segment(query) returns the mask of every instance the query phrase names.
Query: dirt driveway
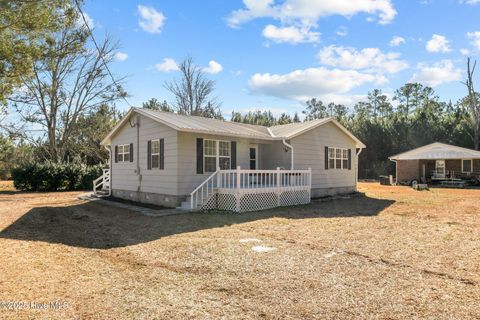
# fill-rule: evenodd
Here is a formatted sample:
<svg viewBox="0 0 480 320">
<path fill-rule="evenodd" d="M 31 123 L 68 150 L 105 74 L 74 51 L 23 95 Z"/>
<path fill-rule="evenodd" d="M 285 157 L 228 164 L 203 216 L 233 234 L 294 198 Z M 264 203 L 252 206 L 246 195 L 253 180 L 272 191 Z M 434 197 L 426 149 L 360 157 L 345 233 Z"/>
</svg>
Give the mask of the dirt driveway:
<svg viewBox="0 0 480 320">
<path fill-rule="evenodd" d="M 390 187 L 364 183 L 359 186 L 366 196 L 317 202 L 307 206 L 244 214 L 186 214 L 162 217 L 150 217 L 97 202 L 90 203 L 76 199 L 79 193 L 16 193 L 3 188 L 0 193 L 0 318 L 5 319 L 255 319 L 321 319 L 410 318 L 455 319 L 480 318 L 480 190 L 459 190 L 435 189 L 431 191 L 417 192 L 405 187 Z"/>
</svg>

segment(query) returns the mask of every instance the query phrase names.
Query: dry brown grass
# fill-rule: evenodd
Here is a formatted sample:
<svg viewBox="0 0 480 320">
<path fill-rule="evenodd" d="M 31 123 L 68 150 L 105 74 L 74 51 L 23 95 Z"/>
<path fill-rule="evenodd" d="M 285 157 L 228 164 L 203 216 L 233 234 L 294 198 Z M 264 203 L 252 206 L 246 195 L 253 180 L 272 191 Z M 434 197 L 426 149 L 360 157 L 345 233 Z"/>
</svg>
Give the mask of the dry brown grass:
<svg viewBox="0 0 480 320">
<path fill-rule="evenodd" d="M 65 301 L 68 305 L 60 310 L 0 310 L 0 318 L 17 319 L 159 319 L 218 318 L 235 319 L 364 318 L 401 319 L 410 318 L 455 319 L 479 318 L 480 284 L 480 190 L 459 190 L 435 189 L 431 191 L 417 192 L 405 187 L 389 187 L 363 183 L 360 187 L 367 196 L 313 203 L 309 206 L 238 215 L 230 214 L 190 214 L 162 217 L 148 217 L 98 203 L 86 203 L 75 198 L 77 193 L 34 193 L 0 194 L 0 301 L 33 301 L 38 302 Z M 257 245 L 272 247 L 273 251 L 261 253 L 250 250 Z M 240 243 L 241 239 L 255 238 L 262 242 Z"/>
<path fill-rule="evenodd" d="M 13 181 L 7 180 L 0 180 L 0 192 L 10 191 L 14 191 L 15 189 L 13 185 Z"/>
</svg>

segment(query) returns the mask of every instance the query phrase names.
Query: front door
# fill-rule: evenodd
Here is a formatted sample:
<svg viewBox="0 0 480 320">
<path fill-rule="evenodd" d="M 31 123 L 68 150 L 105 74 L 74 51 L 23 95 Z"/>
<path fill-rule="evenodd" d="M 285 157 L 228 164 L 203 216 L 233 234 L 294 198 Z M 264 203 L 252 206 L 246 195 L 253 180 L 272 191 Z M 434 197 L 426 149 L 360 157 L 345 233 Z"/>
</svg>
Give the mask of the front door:
<svg viewBox="0 0 480 320">
<path fill-rule="evenodd" d="M 257 147 L 250 147 L 249 152 L 250 166 L 250 170 L 256 170 L 257 168 L 257 163 L 258 151 Z"/>
<path fill-rule="evenodd" d="M 444 178 L 446 175 L 445 160 L 436 160 L 436 176 L 440 178 Z"/>
</svg>

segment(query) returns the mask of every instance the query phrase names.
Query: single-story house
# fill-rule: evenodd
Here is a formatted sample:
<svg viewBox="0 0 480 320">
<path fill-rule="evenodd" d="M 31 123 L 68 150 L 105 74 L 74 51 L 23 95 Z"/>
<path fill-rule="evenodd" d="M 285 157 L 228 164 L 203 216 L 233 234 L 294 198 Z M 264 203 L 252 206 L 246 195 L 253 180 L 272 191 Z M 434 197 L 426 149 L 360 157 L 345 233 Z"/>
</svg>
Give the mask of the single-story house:
<svg viewBox="0 0 480 320">
<path fill-rule="evenodd" d="M 110 152 L 109 169 L 104 170 L 104 175 L 95 181 L 94 189 L 101 187 L 116 197 L 171 207 L 181 206 L 188 209 L 221 209 L 239 211 L 247 211 L 310 202 L 311 197 L 315 197 L 354 192 L 357 182 L 358 155 L 365 145 L 334 119 L 329 118 L 269 127 L 245 124 L 194 116 L 188 116 L 133 107 L 101 142 Z"/>
<path fill-rule="evenodd" d="M 442 143 L 435 142 L 388 158 L 396 163 L 396 179 L 397 183 L 405 182 L 427 180 L 462 179 L 466 179 L 474 177 L 478 178 L 480 175 L 480 151 L 460 147 Z"/>
</svg>

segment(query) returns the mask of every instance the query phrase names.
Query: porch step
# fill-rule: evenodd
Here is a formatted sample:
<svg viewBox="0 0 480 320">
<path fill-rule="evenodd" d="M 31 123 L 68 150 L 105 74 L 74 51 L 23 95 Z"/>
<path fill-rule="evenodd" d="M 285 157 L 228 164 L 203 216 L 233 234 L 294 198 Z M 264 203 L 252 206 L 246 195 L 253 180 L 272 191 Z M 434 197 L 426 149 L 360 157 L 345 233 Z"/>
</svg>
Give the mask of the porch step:
<svg viewBox="0 0 480 320">
<path fill-rule="evenodd" d="M 97 197 L 108 196 L 109 194 L 109 190 L 107 189 L 100 189 L 102 190 L 97 190 L 95 194 Z"/>
</svg>

